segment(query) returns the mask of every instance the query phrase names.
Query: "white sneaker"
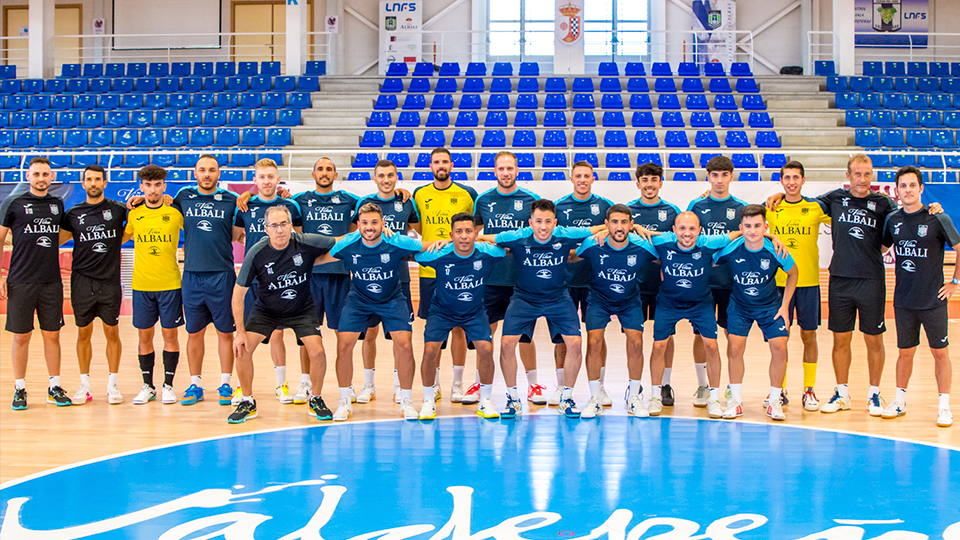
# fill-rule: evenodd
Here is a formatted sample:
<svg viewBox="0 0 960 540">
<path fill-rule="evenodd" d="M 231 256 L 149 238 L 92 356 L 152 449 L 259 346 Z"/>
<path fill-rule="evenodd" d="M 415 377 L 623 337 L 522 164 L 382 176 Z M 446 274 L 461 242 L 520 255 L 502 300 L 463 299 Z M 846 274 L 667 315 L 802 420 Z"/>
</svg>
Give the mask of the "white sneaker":
<svg viewBox="0 0 960 540">
<path fill-rule="evenodd" d="M 85 385 L 81 384 L 78 388 L 76 393 L 73 399 L 71 400 L 73 405 L 82 405 L 87 402 L 93 400 L 90 387 Z"/>
<path fill-rule="evenodd" d="M 155 399 L 156 397 L 156 392 L 155 388 L 150 386 L 151 385 L 144 384 L 140 391 L 137 395 L 133 400 L 133 404 L 138 405 L 145 404 Z"/>
<path fill-rule="evenodd" d="M 940 408 L 938 411 L 937 426 L 942 427 L 948 427 L 952 425 L 953 421 L 953 417 L 952 413 L 949 408 Z"/>
<path fill-rule="evenodd" d="M 880 415 L 882 419 L 890 419 L 905 415 L 905 403 L 900 403 L 895 400 L 888 405 L 883 410 Z"/>
<path fill-rule="evenodd" d="M 463 401 L 464 393 L 462 381 L 455 381 L 451 388 L 451 394 L 450 401 L 453 403 L 460 403 Z"/>
<path fill-rule="evenodd" d="M 591 397 L 583 408 L 580 413 L 580 417 L 590 419 L 602 414 L 602 406 L 599 400 L 595 397 L 591 396 Z"/>
<path fill-rule="evenodd" d="M 423 403 L 417 419 L 424 421 L 434 420 L 436 416 L 436 407 L 435 402 L 427 401 Z"/>
<path fill-rule="evenodd" d="M 881 403 L 882 398 L 880 397 L 879 393 L 878 393 L 868 398 L 868 412 L 870 416 L 877 417 L 881 416 L 884 409 Z"/>
<path fill-rule="evenodd" d="M 548 399 L 547 404 L 549 406 L 558 406 L 562 398 L 562 388 L 558 386 L 552 396 Z"/>
<path fill-rule="evenodd" d="M 710 400 L 707 405 L 708 412 L 709 418 L 721 418 L 723 415 L 723 411 L 721 407 L 718 399 L 716 400 Z"/>
<path fill-rule="evenodd" d="M 743 408 L 742 403 L 731 398 L 727 402 L 727 406 L 726 410 L 722 413 L 722 418 L 727 419 L 732 419 L 743 416 Z"/>
<path fill-rule="evenodd" d="M 770 418 L 775 421 L 785 421 L 785 415 L 782 409 L 782 407 L 779 401 L 771 401 L 766 410 L 766 415 Z"/>
<path fill-rule="evenodd" d="M 353 410 L 352 406 L 349 400 L 345 399 L 341 399 L 338 403 L 338 407 L 333 416 L 333 421 L 344 421 L 348 419 L 351 415 Z"/>
<path fill-rule="evenodd" d="M 393 391 L 393 398 L 395 403 L 400 404 L 402 403 L 402 398 L 401 389 L 399 385 L 395 385 Z"/>
<path fill-rule="evenodd" d="M 642 396 L 638 394 L 631 397 L 628 404 L 627 410 L 630 415 L 640 418 L 646 418 L 650 416 L 649 410 L 643 405 Z"/>
<path fill-rule="evenodd" d="M 365 384 L 360 393 L 357 395 L 356 400 L 357 403 L 368 403 L 376 398 L 376 391 L 374 385 L 370 384 Z"/>
<path fill-rule="evenodd" d="M 408 399 L 404 399 L 401 404 L 400 409 L 400 414 L 404 419 L 409 420 L 419 420 L 420 414 L 413 405 L 412 400 Z"/>
<path fill-rule="evenodd" d="M 477 410 L 477 414 L 482 417 L 486 419 L 494 419 L 499 418 L 499 413 L 496 407 L 490 398 L 487 398 L 481 401 Z"/>
<path fill-rule="evenodd" d="M 119 404 L 123 402 L 123 397 L 119 390 L 118 385 L 112 385 L 107 388 L 108 404 Z"/>
<path fill-rule="evenodd" d="M 820 413 L 830 414 L 845 410 L 849 410 L 851 408 L 849 396 L 845 397 L 841 396 L 835 388 L 835 392 L 828 402 L 820 407 Z"/>
<path fill-rule="evenodd" d="M 650 400 L 649 404 L 647 408 L 649 416 L 658 416 L 662 413 L 663 405 L 661 400 L 658 396 L 653 396 Z"/>
<path fill-rule="evenodd" d="M 301 383 L 296 394 L 293 398 L 293 404 L 303 404 L 308 403 L 312 395 L 312 384 L 308 382 L 301 382 Z"/>
<path fill-rule="evenodd" d="M 695 407 L 707 407 L 709 400 L 709 388 L 706 386 L 699 386 L 696 391 L 694 395 L 694 403 L 693 401 Z"/>
<path fill-rule="evenodd" d="M 473 383 L 467 390 L 463 395 L 461 399 L 460 403 L 466 405 L 479 403 L 480 399 L 480 383 Z"/>
<path fill-rule="evenodd" d="M 354 389 L 351 384 L 350 391 L 351 389 L 351 403 L 356 403 L 357 401 L 357 395 L 354 390 Z"/>
<path fill-rule="evenodd" d="M 601 385 L 599 394 L 598 396 L 601 406 L 606 407 L 611 407 L 613 403 L 612 400 L 607 393 L 603 385 Z"/>
<path fill-rule="evenodd" d="M 163 404 L 175 404 L 178 400 L 172 386 L 164 384 L 162 388 L 162 398 L 161 400 Z"/>
<path fill-rule="evenodd" d="M 293 397 L 289 393 L 289 389 L 288 385 L 285 381 L 282 385 L 276 387 L 275 393 L 278 400 L 281 404 L 289 404 L 293 403 Z"/>
</svg>

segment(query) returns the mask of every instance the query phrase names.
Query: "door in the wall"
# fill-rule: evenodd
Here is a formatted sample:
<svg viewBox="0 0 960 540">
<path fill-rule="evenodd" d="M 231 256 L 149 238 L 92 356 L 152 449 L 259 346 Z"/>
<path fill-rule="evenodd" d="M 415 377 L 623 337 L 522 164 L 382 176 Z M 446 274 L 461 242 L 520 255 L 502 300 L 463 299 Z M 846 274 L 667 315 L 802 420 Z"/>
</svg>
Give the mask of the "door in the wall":
<svg viewBox="0 0 960 540">
<path fill-rule="evenodd" d="M 55 66 L 57 74 L 63 64 L 76 63 L 81 63 L 83 58 L 80 38 L 63 36 L 79 36 L 82 32 L 82 6 L 78 4 L 62 4 L 56 6 L 54 23 L 55 31 Z M 28 68 L 28 43 L 26 39 L 4 39 L 2 45 L 2 63 L 16 65 L 19 74 L 25 74 Z M 18 37 L 21 32 L 21 28 L 29 26 L 29 12 L 27 6 L 4 6 L 3 11 L 3 38 Z"/>
<path fill-rule="evenodd" d="M 232 29 L 233 35 L 232 57 L 233 61 L 274 61 L 285 62 L 286 0 L 251 2 L 235 0 L 232 4 Z M 313 1 L 307 3 L 308 33 L 313 30 Z M 313 50 L 310 46 L 312 35 L 308 41 L 308 49 Z"/>
</svg>

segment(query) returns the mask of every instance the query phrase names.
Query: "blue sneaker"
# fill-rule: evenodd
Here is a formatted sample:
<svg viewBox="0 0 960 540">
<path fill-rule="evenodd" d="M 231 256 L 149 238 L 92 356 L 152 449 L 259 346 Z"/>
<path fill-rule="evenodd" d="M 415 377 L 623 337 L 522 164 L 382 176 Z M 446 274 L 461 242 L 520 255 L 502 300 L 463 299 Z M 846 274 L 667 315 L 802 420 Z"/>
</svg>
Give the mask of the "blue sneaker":
<svg viewBox="0 0 960 540">
<path fill-rule="evenodd" d="M 559 412 L 565 416 L 569 418 L 580 418 L 580 412 L 575 403 L 573 399 L 569 398 L 568 399 L 564 399 L 559 403 L 558 408 Z"/>
<path fill-rule="evenodd" d="M 522 414 L 522 401 L 514 399 L 508 394 L 507 397 L 508 399 L 505 408 L 500 413 L 500 418 L 505 419 L 513 419 L 518 415 Z"/>
<path fill-rule="evenodd" d="M 192 383 L 185 392 L 180 401 L 181 405 L 188 406 L 204 400 L 203 389 Z"/>
<path fill-rule="evenodd" d="M 220 405 L 231 405 L 231 402 L 233 393 L 233 389 L 228 383 L 224 383 L 218 388 L 219 402 Z"/>
</svg>

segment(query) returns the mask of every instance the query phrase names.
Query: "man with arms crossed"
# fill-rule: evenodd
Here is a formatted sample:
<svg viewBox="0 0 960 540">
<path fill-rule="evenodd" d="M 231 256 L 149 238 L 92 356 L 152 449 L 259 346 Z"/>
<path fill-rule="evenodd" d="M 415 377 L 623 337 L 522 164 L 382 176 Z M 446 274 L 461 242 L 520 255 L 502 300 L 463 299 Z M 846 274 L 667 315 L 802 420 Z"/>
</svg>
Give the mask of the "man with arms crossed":
<svg viewBox="0 0 960 540">
<path fill-rule="evenodd" d="M 905 398 L 922 327 L 926 333 L 929 347 L 934 360 L 934 367 L 939 393 L 937 425 L 944 428 L 952 425 L 953 417 L 948 404 L 952 375 L 948 346 L 948 301 L 960 284 L 960 265 L 955 265 L 951 282 L 943 284 L 943 260 L 945 243 L 956 249 L 960 248 L 960 237 L 951 219 L 944 213 L 932 215 L 920 200 L 924 189 L 921 172 L 915 167 L 907 166 L 898 170 L 896 175 L 897 193 L 903 206 L 889 215 L 883 228 L 883 246 L 893 247 L 896 258 L 896 282 L 894 294 L 894 305 L 899 353 L 896 372 L 897 381 L 896 398 L 882 411 L 881 418 L 895 418 L 906 414 Z"/>
<path fill-rule="evenodd" d="M 7 277 L 0 276 L 0 300 L 7 300 L 6 331 L 14 334 L 12 352 L 15 383 L 15 393 L 12 405 L 13 410 L 27 409 L 25 378 L 31 337 L 34 326 L 34 311 L 38 316 L 49 379 L 47 402 L 59 406 L 69 406 L 72 402 L 60 385 L 61 352 L 58 333 L 63 325 L 63 293 L 59 264 L 59 243 L 60 225 L 64 212 L 62 200 L 50 194 L 49 189 L 54 177 L 49 160 L 38 157 L 31 160 L 27 173 L 30 188 L 26 193 L 10 195 L 0 206 L 0 258 L 8 232 L 12 232 L 13 250 Z"/>
<path fill-rule="evenodd" d="M 452 328 L 460 328 L 472 347 L 476 349 L 480 384 L 480 404 L 476 413 L 485 418 L 498 418 L 498 413 L 491 398 L 494 372 L 492 337 L 483 302 L 483 291 L 485 282 L 498 259 L 505 256 L 505 250 L 485 243 L 476 243 L 477 227 L 472 212 L 462 212 L 454 215 L 450 221 L 449 243 L 431 252 L 419 253 L 415 257 L 418 262 L 435 270 L 436 287 L 432 295 L 432 301 L 424 332 L 424 348 L 421 372 L 424 391 L 424 400 L 419 416 L 421 420 L 432 420 L 436 414 L 434 388 L 440 353 Z"/>
<path fill-rule="evenodd" d="M 306 348 L 311 361 L 310 374 L 316 392 L 310 399 L 309 410 L 319 420 L 330 420 L 333 415 L 320 396 L 326 368 L 325 356 L 319 329 L 320 324 L 313 306 L 309 280 L 313 265 L 326 261 L 325 256 L 334 243 L 332 238 L 319 235 L 293 233 L 292 215 L 285 205 L 274 205 L 264 210 L 264 226 L 268 236 L 256 243 L 247 253 L 237 279 L 232 301 L 234 317 L 237 322 L 237 333 L 234 343 L 234 351 L 237 356 L 237 369 L 243 396 L 236 409 L 227 419 L 230 424 L 240 423 L 257 417 L 257 409 L 252 390 L 254 368 L 252 356 L 258 344 L 277 328 L 290 328 Z M 244 318 L 244 305 L 247 289 L 255 284 L 260 289 L 253 309 Z"/>
<path fill-rule="evenodd" d="M 80 405 L 92 399 L 89 371 L 93 353 L 91 342 L 95 317 L 101 319 L 106 342 L 105 353 L 109 371 L 107 388 L 108 404 L 120 404 L 123 399 L 117 384 L 118 371 L 121 355 L 121 345 L 118 325 L 122 299 L 121 270 L 121 248 L 128 211 L 122 203 L 105 198 L 104 189 L 107 182 L 104 169 L 97 165 L 90 165 L 84 170 L 82 184 L 87 196 L 85 201 L 77 204 L 67 211 L 60 233 L 60 243 L 74 239 L 71 279 L 71 301 L 78 330 L 78 339 L 76 347 L 81 383 L 73 400 L 73 405 Z"/>
<path fill-rule="evenodd" d="M 785 421 L 780 399 L 787 362 L 787 312 L 796 287 L 799 273 L 789 253 L 778 255 L 770 241 L 763 237 L 767 233 L 766 208 L 761 205 L 746 205 L 740 211 L 742 236 L 713 256 L 716 263 L 729 265 L 733 278 L 734 285 L 728 310 L 729 374 L 731 396 L 722 417 L 729 419 L 740 417 L 743 413 L 742 385 L 744 373 L 744 353 L 749 332 L 755 321 L 769 345 L 771 353 L 769 372 L 771 386 L 766 413 L 772 420 Z M 776 285 L 775 277 L 779 269 L 787 273 L 785 290 L 782 297 Z"/>
</svg>

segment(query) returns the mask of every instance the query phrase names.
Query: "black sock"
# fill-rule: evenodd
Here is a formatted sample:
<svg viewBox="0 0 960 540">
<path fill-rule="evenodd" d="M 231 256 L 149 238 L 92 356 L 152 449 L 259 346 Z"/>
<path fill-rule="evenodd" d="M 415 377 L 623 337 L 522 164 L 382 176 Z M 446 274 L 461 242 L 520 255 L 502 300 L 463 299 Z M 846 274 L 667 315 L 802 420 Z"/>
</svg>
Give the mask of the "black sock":
<svg viewBox="0 0 960 540">
<path fill-rule="evenodd" d="M 173 384 L 175 374 L 179 361 L 179 351 L 164 351 L 162 352 L 164 371 L 164 384 L 170 386 Z"/>
<path fill-rule="evenodd" d="M 155 361 L 155 351 L 147 354 L 139 354 L 138 356 L 144 384 L 153 386 L 153 382 Z"/>
</svg>

